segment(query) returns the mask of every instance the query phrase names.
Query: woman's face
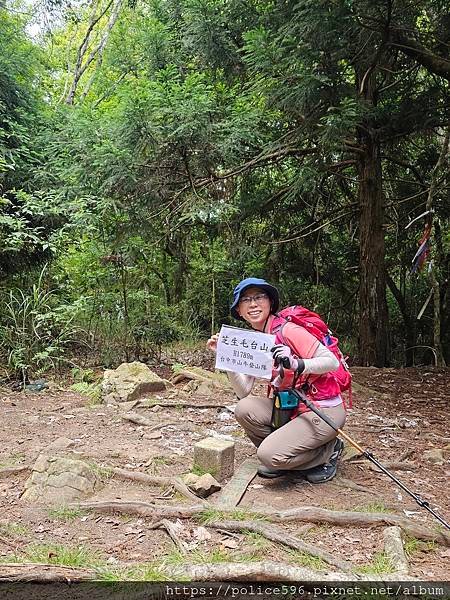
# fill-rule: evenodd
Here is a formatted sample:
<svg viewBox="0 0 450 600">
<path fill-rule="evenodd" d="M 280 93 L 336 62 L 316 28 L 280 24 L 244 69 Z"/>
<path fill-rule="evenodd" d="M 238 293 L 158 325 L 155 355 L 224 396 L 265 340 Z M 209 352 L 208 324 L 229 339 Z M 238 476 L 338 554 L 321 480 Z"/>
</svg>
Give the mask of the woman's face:
<svg viewBox="0 0 450 600">
<path fill-rule="evenodd" d="M 239 303 L 237 307 L 237 313 L 255 329 L 262 330 L 266 321 L 270 314 L 271 304 L 270 299 L 266 292 L 260 288 L 256 287 L 249 287 L 241 294 Z"/>
</svg>

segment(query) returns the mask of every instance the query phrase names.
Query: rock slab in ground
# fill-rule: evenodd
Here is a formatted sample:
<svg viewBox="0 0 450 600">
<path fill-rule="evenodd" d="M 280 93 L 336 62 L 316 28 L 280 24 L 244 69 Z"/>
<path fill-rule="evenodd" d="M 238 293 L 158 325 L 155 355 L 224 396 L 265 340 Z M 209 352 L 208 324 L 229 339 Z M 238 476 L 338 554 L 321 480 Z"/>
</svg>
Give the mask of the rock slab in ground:
<svg viewBox="0 0 450 600">
<path fill-rule="evenodd" d="M 166 382 L 144 364 L 137 361 L 130 363 L 122 363 L 116 370 L 105 370 L 101 387 L 103 400 L 110 403 L 125 402 L 130 402 L 146 394 L 166 390 Z"/>
<path fill-rule="evenodd" d="M 223 373 L 213 372 L 194 366 L 189 366 L 177 370 L 171 381 L 175 384 L 185 381 L 189 382 L 183 387 L 183 391 L 190 393 L 196 392 L 198 396 L 213 396 L 218 394 L 224 390 L 230 389 L 230 385 L 228 379 Z"/>
<path fill-rule="evenodd" d="M 434 449 L 426 450 L 424 451 L 423 455 L 425 459 L 433 463 L 438 465 L 442 465 L 444 462 L 444 454 L 442 449 L 438 448 L 432 448 Z"/>
<path fill-rule="evenodd" d="M 59 437 L 49 444 L 45 451 L 51 454 L 56 451 L 62 451 L 67 449 L 74 445 L 74 441 L 66 437 Z"/>
<path fill-rule="evenodd" d="M 51 456 L 41 454 L 34 464 L 30 478 L 27 480 L 22 498 L 28 501 L 49 504 L 64 504 L 93 494 L 97 484 L 97 479 L 95 474 L 87 463 L 83 461 L 63 457 Z"/>
</svg>

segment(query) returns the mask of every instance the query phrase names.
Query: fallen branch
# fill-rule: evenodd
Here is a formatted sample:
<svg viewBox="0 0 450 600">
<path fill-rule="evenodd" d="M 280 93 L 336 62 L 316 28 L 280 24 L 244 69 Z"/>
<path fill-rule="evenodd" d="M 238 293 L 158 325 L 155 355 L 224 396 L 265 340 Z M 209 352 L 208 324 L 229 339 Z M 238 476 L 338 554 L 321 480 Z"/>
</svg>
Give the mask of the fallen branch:
<svg viewBox="0 0 450 600">
<path fill-rule="evenodd" d="M 334 511 L 318 507 L 305 507 L 290 509 L 283 511 L 264 509 L 253 511 L 245 507 L 249 517 L 265 516 L 269 521 L 278 522 L 299 521 L 317 523 L 328 523 L 340 526 L 357 526 L 368 527 L 388 525 L 397 525 L 406 533 L 411 536 L 428 541 L 434 541 L 450 547 L 450 533 L 434 531 L 411 520 L 406 517 L 390 513 L 370 513 L 351 511 Z M 174 518 L 187 519 L 199 516 L 205 509 L 201 504 L 190 506 L 164 506 L 142 502 L 103 501 L 101 502 L 86 502 L 68 505 L 73 508 L 77 507 L 81 509 L 104 513 L 112 513 L 116 512 L 128 514 L 136 514 L 153 518 Z M 221 512 L 233 514 L 233 510 L 226 509 Z"/>
<path fill-rule="evenodd" d="M 183 555 L 187 553 L 188 545 L 183 540 L 182 541 L 178 535 L 177 528 L 174 523 L 166 519 L 163 519 L 160 524 L 160 527 L 163 527 L 167 532 L 170 537 L 174 542 L 177 547 Z"/>
<path fill-rule="evenodd" d="M 272 541 L 279 543 L 291 548 L 310 554 L 319 558 L 343 572 L 349 573 L 353 572 L 353 565 L 349 562 L 339 559 L 332 554 L 313 545 L 305 542 L 281 528 L 274 525 L 269 525 L 265 523 L 253 521 L 216 521 L 218 522 L 207 523 L 207 527 L 218 529 L 236 531 L 249 531 L 257 533 Z"/>
<path fill-rule="evenodd" d="M 63 582 L 68 583 L 78 581 L 96 580 L 96 573 L 92 570 L 36 563 L 4 563 L 0 565 L 0 582 Z"/>
<path fill-rule="evenodd" d="M 189 499 L 197 502 L 201 502 L 204 506 L 209 506 L 209 503 L 205 500 L 199 498 L 188 489 L 184 482 L 177 478 L 173 478 L 158 476 L 152 476 L 145 473 L 131 471 L 114 467 L 111 469 L 115 476 L 126 480 L 130 480 L 149 485 L 172 486 L 181 494 Z"/>
</svg>

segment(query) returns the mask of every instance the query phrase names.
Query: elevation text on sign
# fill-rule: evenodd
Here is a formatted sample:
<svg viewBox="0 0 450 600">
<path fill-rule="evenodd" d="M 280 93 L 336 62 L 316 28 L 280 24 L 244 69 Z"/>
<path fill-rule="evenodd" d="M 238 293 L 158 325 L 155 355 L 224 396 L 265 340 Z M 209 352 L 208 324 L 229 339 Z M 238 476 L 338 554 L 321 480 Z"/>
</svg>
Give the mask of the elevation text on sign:
<svg viewBox="0 0 450 600">
<path fill-rule="evenodd" d="M 272 373 L 272 355 L 270 351 L 275 342 L 275 337 L 274 335 L 238 328 L 226 326 L 222 326 L 218 340 L 215 366 L 217 369 L 242 373 L 270 380 Z"/>
</svg>

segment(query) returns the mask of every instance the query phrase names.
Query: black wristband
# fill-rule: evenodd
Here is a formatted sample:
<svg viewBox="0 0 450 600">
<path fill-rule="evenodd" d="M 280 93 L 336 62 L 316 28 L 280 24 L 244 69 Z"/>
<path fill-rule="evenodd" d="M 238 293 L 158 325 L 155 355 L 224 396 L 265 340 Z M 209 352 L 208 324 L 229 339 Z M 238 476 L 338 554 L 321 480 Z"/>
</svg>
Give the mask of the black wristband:
<svg viewBox="0 0 450 600">
<path fill-rule="evenodd" d="M 298 366 L 295 372 L 295 374 L 297 377 L 302 374 L 305 368 L 305 364 L 303 359 L 299 358 L 297 358 L 298 364 Z"/>
</svg>

